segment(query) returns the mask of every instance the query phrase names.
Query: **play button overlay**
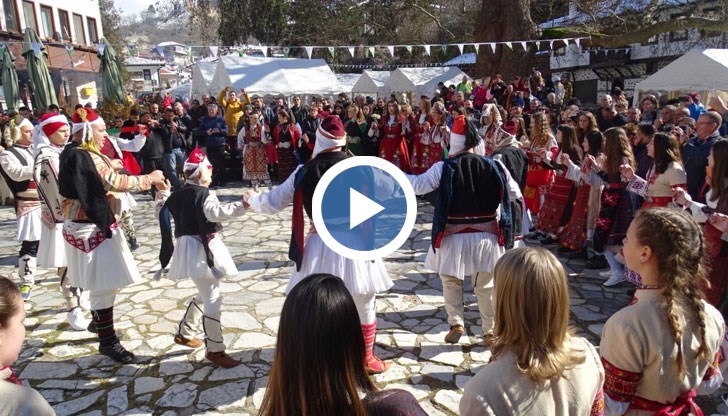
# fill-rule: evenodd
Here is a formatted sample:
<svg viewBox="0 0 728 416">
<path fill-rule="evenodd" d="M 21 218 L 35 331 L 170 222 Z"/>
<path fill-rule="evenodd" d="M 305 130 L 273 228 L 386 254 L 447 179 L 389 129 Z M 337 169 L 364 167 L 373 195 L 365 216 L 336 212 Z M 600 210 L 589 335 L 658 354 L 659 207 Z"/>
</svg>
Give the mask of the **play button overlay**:
<svg viewBox="0 0 728 416">
<path fill-rule="evenodd" d="M 385 209 L 385 208 L 374 201 L 363 195 L 352 188 L 350 188 L 350 196 L 349 200 L 350 208 L 350 215 L 349 213 L 350 224 L 349 228 L 352 229 Z"/>
<path fill-rule="evenodd" d="M 324 244 L 334 251 L 350 259 L 366 261 L 384 257 L 395 251 L 404 244 L 413 229 L 416 218 L 417 206 L 414 190 L 402 171 L 391 163 L 381 158 L 360 156 L 348 158 L 336 164 L 325 172 L 315 189 L 312 204 L 313 223 Z"/>
</svg>

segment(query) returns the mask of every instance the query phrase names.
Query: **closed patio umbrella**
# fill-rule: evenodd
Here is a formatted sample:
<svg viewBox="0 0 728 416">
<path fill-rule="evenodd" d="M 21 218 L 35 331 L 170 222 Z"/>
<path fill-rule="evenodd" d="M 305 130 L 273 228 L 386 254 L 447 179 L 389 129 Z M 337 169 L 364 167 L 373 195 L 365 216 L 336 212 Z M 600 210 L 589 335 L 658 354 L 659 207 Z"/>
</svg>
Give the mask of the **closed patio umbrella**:
<svg viewBox="0 0 728 416">
<path fill-rule="evenodd" d="M 126 104 L 126 96 L 124 92 L 124 84 L 122 76 L 120 60 L 112 45 L 102 38 L 100 42 L 103 46 L 99 46 L 100 71 L 102 76 L 102 95 L 105 102 L 114 101 L 118 104 Z"/>
<path fill-rule="evenodd" d="M 35 109 L 45 110 L 51 104 L 58 105 L 55 89 L 45 59 L 47 54 L 44 46 L 34 29 L 26 28 L 24 35 L 24 40 L 22 53 L 25 58 L 30 82 L 33 90 L 32 102 Z"/>
<path fill-rule="evenodd" d="M 13 56 L 11 50 L 6 46 L 0 48 L 2 54 L 1 67 L 0 73 L 2 77 L 4 95 L 6 104 L 6 108 L 8 111 L 17 110 L 20 106 L 19 83 Z"/>
</svg>

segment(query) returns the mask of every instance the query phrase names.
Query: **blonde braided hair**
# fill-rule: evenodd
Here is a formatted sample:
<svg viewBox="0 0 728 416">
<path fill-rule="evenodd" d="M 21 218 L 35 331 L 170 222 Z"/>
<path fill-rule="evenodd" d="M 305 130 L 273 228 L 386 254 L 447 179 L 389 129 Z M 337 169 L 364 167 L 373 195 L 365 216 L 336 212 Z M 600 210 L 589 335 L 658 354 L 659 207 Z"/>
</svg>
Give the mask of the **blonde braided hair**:
<svg viewBox="0 0 728 416">
<path fill-rule="evenodd" d="M 683 328 L 680 323 L 679 316 L 675 311 L 675 298 L 684 298 L 697 318 L 700 329 L 700 345 L 696 352 L 696 358 L 711 359 L 706 341 L 706 314 L 699 285 L 702 281 L 707 282 L 704 264 L 704 239 L 701 227 L 685 212 L 671 208 L 660 207 L 640 210 L 634 220 L 638 226 L 637 237 L 639 243 L 650 247 L 657 262 L 660 282 L 664 285 L 665 302 L 664 307 L 673 337 L 678 349 L 675 361 L 681 378 L 686 370 L 682 348 Z"/>
</svg>

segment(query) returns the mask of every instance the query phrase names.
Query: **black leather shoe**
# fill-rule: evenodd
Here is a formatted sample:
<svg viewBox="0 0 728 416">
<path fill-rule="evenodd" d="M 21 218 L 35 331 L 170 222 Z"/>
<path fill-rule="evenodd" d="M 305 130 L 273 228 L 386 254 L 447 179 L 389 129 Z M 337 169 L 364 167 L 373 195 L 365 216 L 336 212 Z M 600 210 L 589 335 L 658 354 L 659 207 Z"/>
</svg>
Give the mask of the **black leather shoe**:
<svg viewBox="0 0 728 416">
<path fill-rule="evenodd" d="M 131 251 L 134 251 L 138 249 L 139 247 L 139 245 L 136 238 L 135 237 L 131 237 L 128 241 L 129 245 Z"/>
<path fill-rule="evenodd" d="M 587 262 L 587 263 L 585 267 L 589 269 L 604 269 L 608 268 L 608 264 L 604 256 L 602 255 L 597 255 L 593 257 Z"/>
<path fill-rule="evenodd" d="M 111 345 L 99 347 L 99 353 L 109 357 L 115 361 L 120 363 L 127 364 L 132 363 L 135 359 L 134 354 L 130 352 L 123 347 L 119 341 L 117 341 Z"/>
</svg>

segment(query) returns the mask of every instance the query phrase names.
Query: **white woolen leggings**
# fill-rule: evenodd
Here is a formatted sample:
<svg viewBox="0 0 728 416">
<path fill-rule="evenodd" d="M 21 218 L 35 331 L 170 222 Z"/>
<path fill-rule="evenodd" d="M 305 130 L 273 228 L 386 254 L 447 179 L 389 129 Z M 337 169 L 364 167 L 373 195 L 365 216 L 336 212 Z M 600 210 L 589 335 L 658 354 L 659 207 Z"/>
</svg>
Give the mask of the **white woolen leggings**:
<svg viewBox="0 0 728 416">
<path fill-rule="evenodd" d="M 352 295 L 359 315 L 360 319 L 362 325 L 368 325 L 376 322 L 376 307 L 375 294 L 362 294 L 360 295 Z"/>
</svg>

